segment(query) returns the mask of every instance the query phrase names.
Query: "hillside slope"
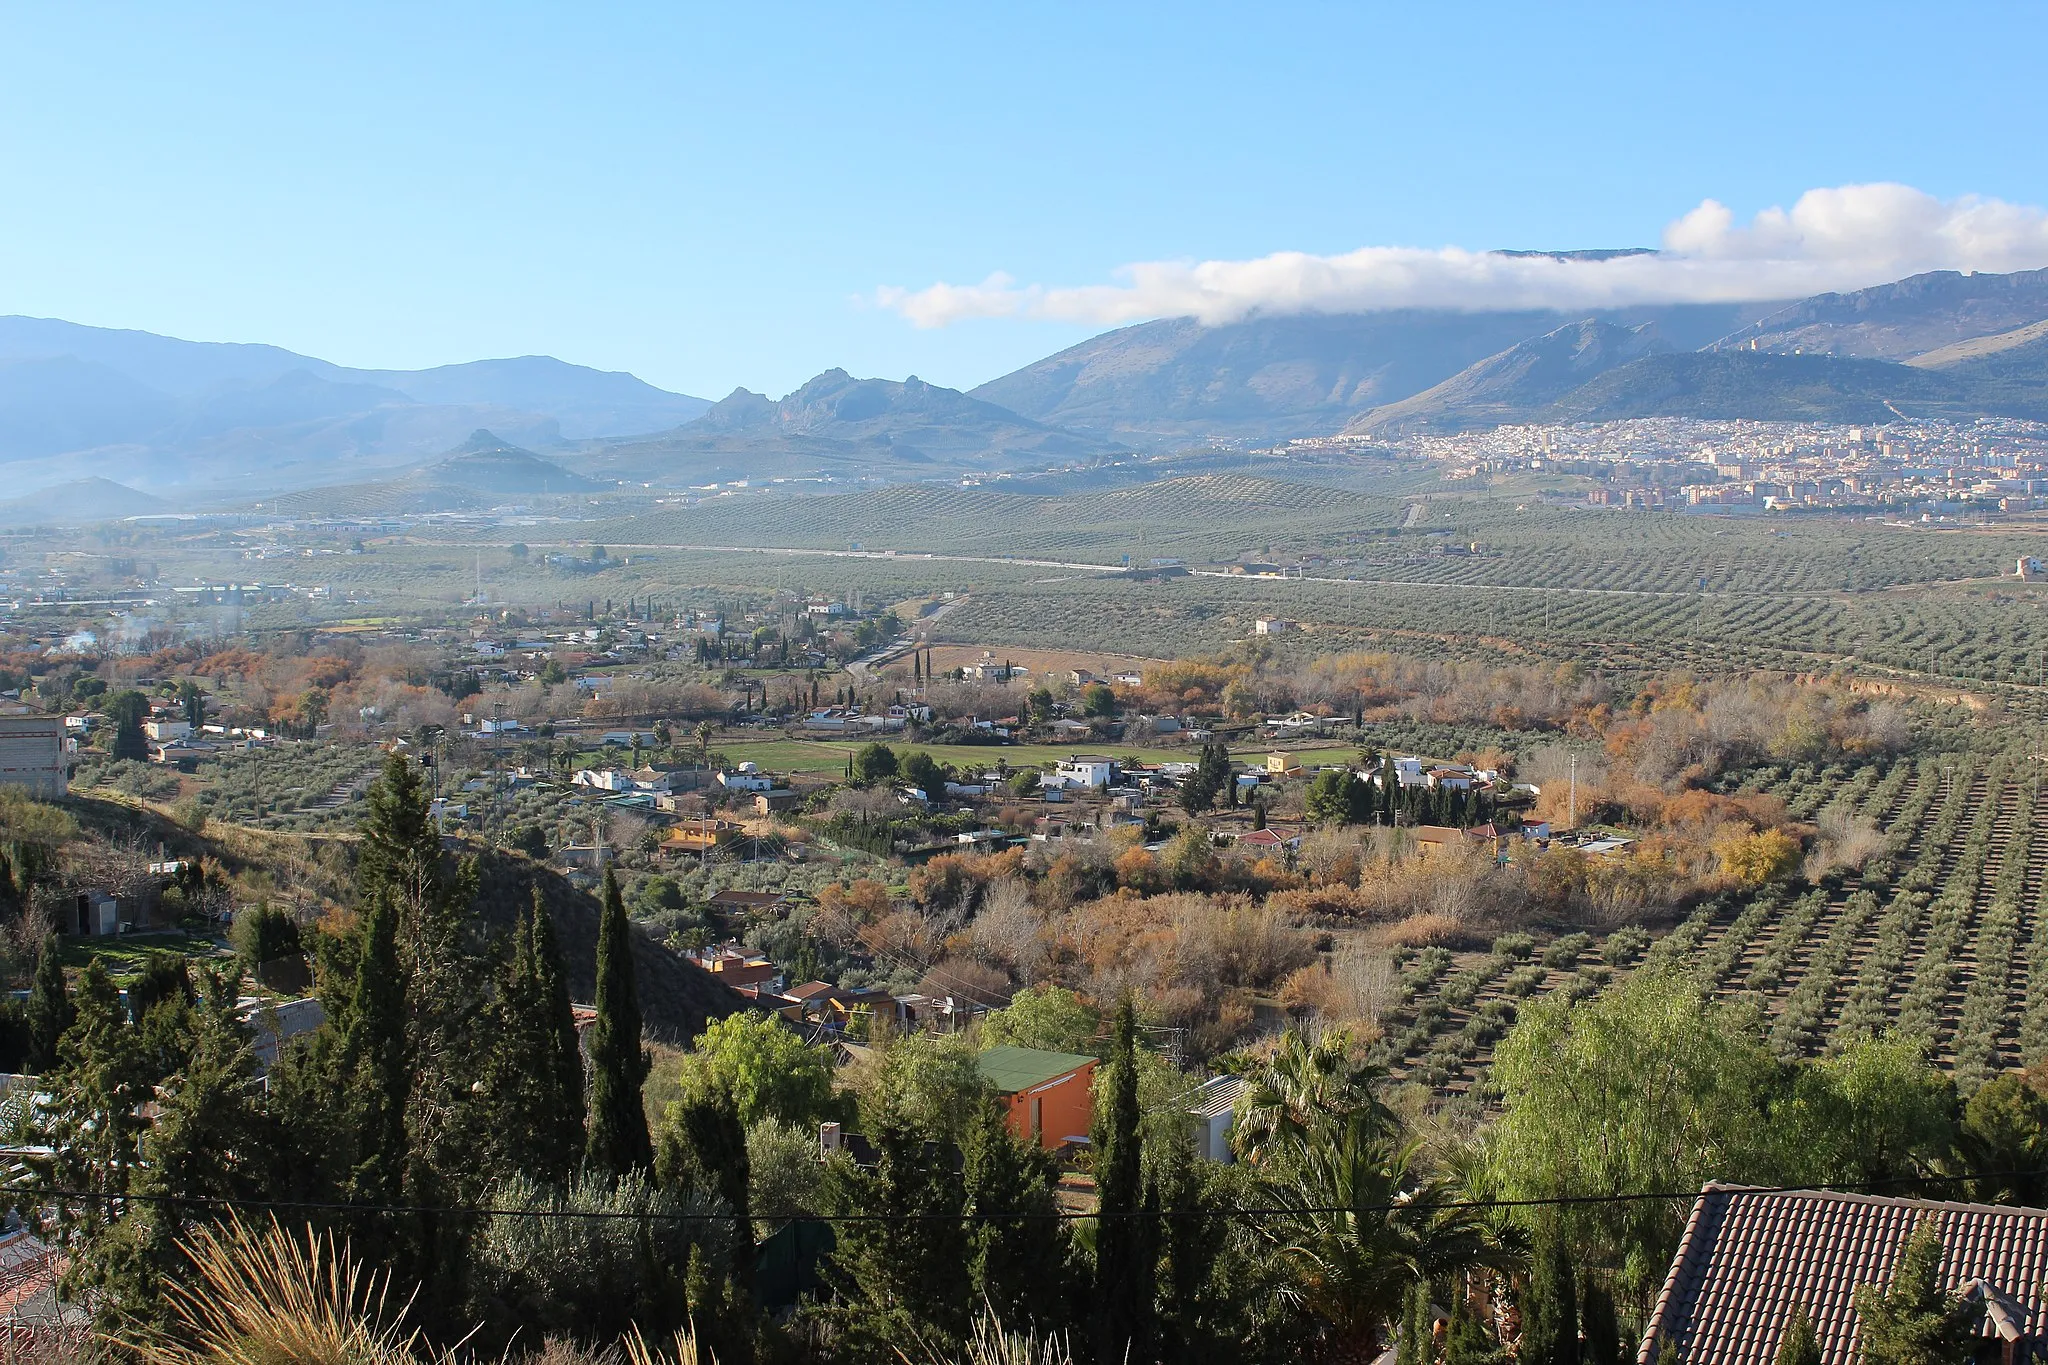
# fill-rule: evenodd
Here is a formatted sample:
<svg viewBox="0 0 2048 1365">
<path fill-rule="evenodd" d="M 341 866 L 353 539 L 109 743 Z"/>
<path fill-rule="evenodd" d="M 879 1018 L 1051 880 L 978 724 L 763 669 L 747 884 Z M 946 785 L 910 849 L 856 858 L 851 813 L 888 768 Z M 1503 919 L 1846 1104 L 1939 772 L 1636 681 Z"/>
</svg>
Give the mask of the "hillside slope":
<svg viewBox="0 0 2048 1365">
<path fill-rule="evenodd" d="M 971 394 L 1039 420 L 1108 435 L 1131 444 L 1159 448 L 1202 438 L 1263 439 L 1335 432 L 1360 412 L 1414 396 L 1511 347 L 1579 321 L 1586 315 L 1543 311 L 1392 310 L 1372 314 L 1263 316 L 1212 328 L 1185 317 L 1145 323 L 1101 335 L 975 388 Z M 1682 350 L 1703 346 L 1777 305 L 1667 305 L 1594 313 L 1598 320 L 1627 328 L 1654 321 L 1667 343 Z"/>
<path fill-rule="evenodd" d="M 1824 293 L 1770 313 L 1717 342 L 1714 349 L 1820 353 L 1854 358 L 1902 360 L 1971 339 L 1996 335 L 2048 319 L 2048 269 L 2006 274 L 1933 271 L 1883 285 L 1848 293 Z"/>
<path fill-rule="evenodd" d="M 1346 427 L 1347 433 L 1446 432 L 1494 426 L 1523 420 L 1529 413 L 1563 398 L 1594 377 L 1652 353 L 1669 350 L 1653 324 L 1623 327 L 1589 318 L 1512 346 L 1415 396 L 1362 413 Z"/>
<path fill-rule="evenodd" d="M 1652 355 L 1601 375 L 1551 405 L 1530 414 L 1530 420 L 1548 422 L 1605 421 L 1658 416 L 1723 419 L 1881 423 L 1903 417 L 1945 417 L 1963 419 L 1990 414 L 2048 421 L 2048 390 L 2038 382 L 2004 381 L 1985 375 L 1933 370 L 1888 362 L 1813 355 L 1791 355 L 1744 351 Z"/>
</svg>

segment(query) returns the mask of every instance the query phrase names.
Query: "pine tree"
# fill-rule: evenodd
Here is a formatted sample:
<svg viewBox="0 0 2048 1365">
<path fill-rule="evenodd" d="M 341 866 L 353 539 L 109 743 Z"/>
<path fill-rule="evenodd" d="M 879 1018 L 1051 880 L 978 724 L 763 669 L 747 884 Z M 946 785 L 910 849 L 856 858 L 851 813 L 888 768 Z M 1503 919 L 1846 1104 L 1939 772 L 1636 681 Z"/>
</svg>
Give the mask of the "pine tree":
<svg viewBox="0 0 2048 1365">
<path fill-rule="evenodd" d="M 1869 1365 L 1930 1365 L 1934 1362 L 1970 1360 L 1977 1312 L 1971 1305 L 1946 1297 L 1942 1291 L 1941 1261 L 1943 1252 L 1936 1219 L 1929 1217 L 1919 1224 L 1900 1253 L 1887 1288 L 1864 1284 L 1855 1293 L 1855 1307 L 1860 1323 L 1861 1359 Z"/>
<path fill-rule="evenodd" d="M 366 795 L 368 809 L 359 826 L 362 839 L 357 866 L 358 896 L 365 904 L 384 892 L 397 904 L 409 899 L 423 901 L 438 894 L 441 835 L 430 815 L 430 797 L 418 766 L 397 752 L 387 758 L 385 767 Z"/>
<path fill-rule="evenodd" d="M 40 949 L 26 1012 L 26 1020 L 29 1042 L 27 1065 L 30 1072 L 41 1073 L 58 1064 L 58 1043 L 76 1019 L 76 1010 L 69 996 L 60 956 L 61 950 L 59 937 L 53 932 L 45 936 Z"/>
<path fill-rule="evenodd" d="M 971 1315 L 968 1235 L 962 1219 L 963 1187 L 944 1148 L 887 1119 L 871 1135 L 879 1159 L 871 1175 L 848 1165 L 831 1167 L 828 1205 L 836 1211 L 882 1217 L 838 1226 L 836 1245 L 825 1265 L 825 1278 L 835 1292 L 829 1315 L 840 1330 L 849 1362 L 899 1362 L 901 1344 L 916 1342 L 942 1360 L 968 1333 Z"/>
<path fill-rule="evenodd" d="M 974 1294 L 1008 1328 L 1048 1332 L 1065 1321 L 1067 1248 L 1053 1192 L 1057 1179 L 1057 1162 L 1037 1143 L 1014 1136 L 996 1105 L 984 1104 L 967 1135 L 964 1175 L 967 1212 L 981 1220 L 971 1227 L 970 1273 Z M 1014 1219 L 992 1217 L 1001 1214 L 1020 1215 Z"/>
<path fill-rule="evenodd" d="M 597 952 L 595 1018 L 589 1051 L 592 1071 L 585 1163 L 591 1170 L 615 1177 L 632 1170 L 652 1171 L 653 1153 L 642 1101 L 642 1088 L 650 1063 L 641 1041 L 642 1027 L 631 952 L 631 932 L 615 874 L 606 870 Z"/>
<path fill-rule="evenodd" d="M 1108 1092 L 1107 1113 L 1098 1116 L 1094 1141 L 1099 1216 L 1096 1229 L 1095 1328 L 1097 1359 L 1104 1365 L 1146 1358 L 1156 1270 L 1148 1221 L 1143 1218 L 1142 1162 L 1134 1006 L 1127 998 L 1117 1014 L 1113 1047 L 1103 1082 Z"/>
<path fill-rule="evenodd" d="M 1796 1304 L 1788 1318 L 1775 1358 L 1775 1365 L 1820 1365 L 1822 1357 L 1814 1324 L 1803 1304 Z"/>
<path fill-rule="evenodd" d="M 1516 1358 L 1521 1365 L 1579 1365 L 1577 1306 L 1572 1265 L 1557 1228 L 1547 1224 L 1539 1229 L 1531 1256 L 1531 1276 L 1521 1298 L 1521 1346 Z"/>
</svg>

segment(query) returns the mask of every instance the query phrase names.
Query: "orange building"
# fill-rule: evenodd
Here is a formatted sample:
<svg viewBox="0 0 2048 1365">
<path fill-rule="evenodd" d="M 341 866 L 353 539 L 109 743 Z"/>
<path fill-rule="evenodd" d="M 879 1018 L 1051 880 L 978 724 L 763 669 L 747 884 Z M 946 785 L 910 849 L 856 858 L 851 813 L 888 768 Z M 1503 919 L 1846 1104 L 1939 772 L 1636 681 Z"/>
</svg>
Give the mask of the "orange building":
<svg viewBox="0 0 2048 1365">
<path fill-rule="evenodd" d="M 1048 1149 L 1088 1138 L 1093 1118 L 1092 1079 L 1099 1060 L 1089 1056 L 1001 1045 L 979 1055 L 979 1070 L 996 1091 L 1004 1107 L 1009 1128 L 1016 1136 L 1032 1138 Z"/>
</svg>

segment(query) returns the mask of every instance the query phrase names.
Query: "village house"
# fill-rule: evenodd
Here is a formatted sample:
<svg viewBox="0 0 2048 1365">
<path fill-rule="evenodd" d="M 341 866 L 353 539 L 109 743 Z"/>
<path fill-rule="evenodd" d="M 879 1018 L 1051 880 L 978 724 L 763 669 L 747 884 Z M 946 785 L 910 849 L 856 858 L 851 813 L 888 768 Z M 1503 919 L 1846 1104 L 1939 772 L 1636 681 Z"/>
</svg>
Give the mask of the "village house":
<svg viewBox="0 0 2048 1365">
<path fill-rule="evenodd" d="M 723 847 L 739 837 L 743 828 L 738 823 L 721 819 L 704 818 L 682 822 L 667 831 L 659 846 L 660 853 L 666 856 L 699 856 Z"/>
<path fill-rule="evenodd" d="M 1059 762 L 1054 776 L 1064 780 L 1066 785 L 1088 788 L 1107 788 L 1115 778 L 1115 762 L 1108 757 L 1091 755 L 1073 755 Z"/>
<path fill-rule="evenodd" d="M 1669 1357 L 1702 1365 L 1773 1361 L 1795 1306 L 1804 1308 L 1814 1324 L 1823 1365 L 1850 1365 L 1860 1358 L 1854 1297 L 1859 1286 L 1887 1283 L 1908 1239 L 1923 1221 L 1934 1221 L 1942 1243 L 1940 1280 L 1945 1293 L 1973 1305 L 1984 1350 L 1976 1355 L 2013 1365 L 2036 1356 L 2043 1343 L 2044 1265 L 2048 1265 L 2048 1210 L 1815 1191 L 1780 1191 L 1711 1183 L 1698 1196 L 1637 1354 L 1642 1365 Z"/>
<path fill-rule="evenodd" d="M 775 780 L 751 762 L 743 762 L 733 769 L 719 773 L 717 779 L 720 785 L 731 791 L 758 792 L 767 792 L 775 789 Z"/>
<path fill-rule="evenodd" d="M 1033 1139 L 1049 1150 L 1087 1140 L 1093 1118 L 1092 1079 L 1099 1060 L 1089 1056 L 1002 1045 L 979 1054 L 978 1067 L 995 1092 L 1004 1109 L 1007 1124 L 1016 1137 Z"/>
</svg>

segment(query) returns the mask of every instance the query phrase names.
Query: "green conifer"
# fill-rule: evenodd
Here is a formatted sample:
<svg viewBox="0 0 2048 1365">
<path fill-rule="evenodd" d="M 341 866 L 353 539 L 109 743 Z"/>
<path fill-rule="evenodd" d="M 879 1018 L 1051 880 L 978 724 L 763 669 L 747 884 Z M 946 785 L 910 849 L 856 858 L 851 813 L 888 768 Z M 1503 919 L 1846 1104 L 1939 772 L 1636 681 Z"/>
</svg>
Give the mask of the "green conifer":
<svg viewBox="0 0 2048 1365">
<path fill-rule="evenodd" d="M 1112 1052 L 1103 1079 L 1108 1094 L 1107 1110 L 1099 1115 L 1094 1136 L 1099 1215 L 1096 1231 L 1095 1334 L 1098 1361 L 1109 1362 L 1146 1358 L 1156 1270 L 1149 1220 L 1143 1218 L 1142 1162 L 1134 1006 L 1127 998 L 1117 1014 Z"/>
<path fill-rule="evenodd" d="M 606 870 L 597 949 L 595 1016 L 589 1052 L 592 1072 L 585 1164 L 593 1171 L 614 1177 L 633 1171 L 652 1171 L 654 1157 L 642 1099 L 642 1087 L 650 1065 L 642 1040 L 642 1019 L 638 1004 L 631 947 L 631 930 L 614 872 Z"/>
<path fill-rule="evenodd" d="M 1803 1304 L 1796 1304 L 1789 1316 L 1775 1356 L 1775 1365 L 1820 1365 L 1822 1356 L 1814 1324 Z"/>
<path fill-rule="evenodd" d="M 61 946 L 57 935 L 53 932 L 46 935 L 41 945 L 26 1011 L 26 1020 L 29 1044 L 27 1062 L 28 1069 L 34 1073 L 44 1072 L 57 1064 L 59 1042 L 76 1018 L 76 1010 L 68 992 L 66 979 L 61 963 Z"/>
</svg>

